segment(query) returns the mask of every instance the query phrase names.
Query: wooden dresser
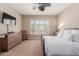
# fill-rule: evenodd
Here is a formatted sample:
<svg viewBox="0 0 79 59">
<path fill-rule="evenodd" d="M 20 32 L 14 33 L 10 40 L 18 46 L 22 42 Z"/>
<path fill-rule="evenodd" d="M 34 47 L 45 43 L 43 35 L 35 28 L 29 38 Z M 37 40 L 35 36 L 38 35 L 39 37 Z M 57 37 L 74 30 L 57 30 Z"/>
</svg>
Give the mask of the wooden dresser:
<svg viewBox="0 0 79 59">
<path fill-rule="evenodd" d="M 8 50 L 14 46 L 22 41 L 22 36 L 21 32 L 16 32 L 18 33 L 14 33 L 6 34 L 7 35 L 3 38 L 0 38 L 0 49 L 4 50 Z"/>
</svg>

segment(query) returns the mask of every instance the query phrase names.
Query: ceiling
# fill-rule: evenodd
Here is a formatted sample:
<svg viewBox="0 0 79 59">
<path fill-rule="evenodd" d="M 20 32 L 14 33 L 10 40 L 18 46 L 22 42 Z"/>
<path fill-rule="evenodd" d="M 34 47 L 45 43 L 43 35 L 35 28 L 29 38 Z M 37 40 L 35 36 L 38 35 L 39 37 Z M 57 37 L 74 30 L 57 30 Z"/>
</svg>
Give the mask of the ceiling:
<svg viewBox="0 0 79 59">
<path fill-rule="evenodd" d="M 46 7 L 45 10 L 46 11 L 40 11 L 37 7 L 34 11 L 33 8 L 33 3 L 8 3 L 8 4 L 22 15 L 58 15 L 71 5 L 70 3 L 51 3 L 51 6 L 50 7 Z"/>
</svg>

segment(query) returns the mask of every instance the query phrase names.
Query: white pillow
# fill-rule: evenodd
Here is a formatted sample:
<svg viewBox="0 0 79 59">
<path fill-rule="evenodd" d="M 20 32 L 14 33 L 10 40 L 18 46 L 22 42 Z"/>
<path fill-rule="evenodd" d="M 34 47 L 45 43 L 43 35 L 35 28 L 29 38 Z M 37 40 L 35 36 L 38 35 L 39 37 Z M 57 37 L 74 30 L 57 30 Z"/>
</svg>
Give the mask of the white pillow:
<svg viewBox="0 0 79 59">
<path fill-rule="evenodd" d="M 66 36 L 62 39 L 68 41 L 72 41 L 74 39 L 74 35 L 72 34 Z"/>
<path fill-rule="evenodd" d="M 62 39 L 72 41 L 73 37 L 72 32 L 72 30 L 64 30 L 63 37 Z"/>
</svg>

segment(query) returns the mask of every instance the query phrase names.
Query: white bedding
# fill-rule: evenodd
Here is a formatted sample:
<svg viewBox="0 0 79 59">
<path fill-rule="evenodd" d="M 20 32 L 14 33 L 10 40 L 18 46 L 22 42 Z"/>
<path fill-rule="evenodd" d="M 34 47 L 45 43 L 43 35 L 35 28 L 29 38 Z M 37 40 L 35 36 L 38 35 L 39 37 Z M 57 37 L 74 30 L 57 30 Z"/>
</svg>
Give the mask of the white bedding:
<svg viewBox="0 0 79 59">
<path fill-rule="evenodd" d="M 65 31 L 60 31 L 57 36 L 47 36 L 43 37 L 45 40 L 44 39 L 45 43 L 45 49 L 46 55 L 50 56 L 54 55 L 55 56 L 73 56 L 71 55 L 79 56 L 79 30 L 63 30 Z"/>
<path fill-rule="evenodd" d="M 68 56 L 77 55 L 75 56 L 79 55 L 79 43 L 74 42 L 70 41 L 62 40 L 55 38 L 57 39 L 53 38 L 55 39 L 45 39 L 45 49 L 46 55 L 51 56 Z"/>
</svg>

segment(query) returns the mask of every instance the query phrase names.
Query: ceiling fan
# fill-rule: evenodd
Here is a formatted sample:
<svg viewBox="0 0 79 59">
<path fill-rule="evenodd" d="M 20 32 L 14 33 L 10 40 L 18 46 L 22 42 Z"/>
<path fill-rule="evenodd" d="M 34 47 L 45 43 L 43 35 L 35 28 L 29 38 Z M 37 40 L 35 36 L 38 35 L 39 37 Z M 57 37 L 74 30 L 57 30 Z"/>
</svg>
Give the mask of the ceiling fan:
<svg viewBox="0 0 79 59">
<path fill-rule="evenodd" d="M 37 7 L 40 11 L 44 11 L 46 7 L 50 7 L 51 5 L 51 3 L 34 3 L 33 8 L 34 11 Z"/>
</svg>

